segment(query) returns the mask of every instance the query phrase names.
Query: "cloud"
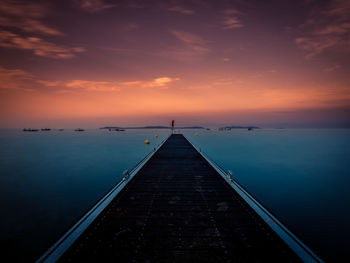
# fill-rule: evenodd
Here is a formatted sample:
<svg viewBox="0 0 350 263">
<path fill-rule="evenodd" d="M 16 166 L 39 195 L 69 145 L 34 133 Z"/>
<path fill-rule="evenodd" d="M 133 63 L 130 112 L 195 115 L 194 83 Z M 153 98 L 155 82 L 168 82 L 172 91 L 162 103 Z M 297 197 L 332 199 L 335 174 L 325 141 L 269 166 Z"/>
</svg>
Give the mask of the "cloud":
<svg viewBox="0 0 350 263">
<path fill-rule="evenodd" d="M 332 72 L 340 68 L 341 68 L 341 66 L 337 64 L 338 65 L 335 65 L 328 67 L 323 70 L 325 72 Z"/>
<path fill-rule="evenodd" d="M 327 25 L 324 27 L 320 29 L 313 34 L 317 35 L 326 35 L 335 34 L 335 35 L 348 33 L 350 30 L 350 23 L 341 23 L 343 24 L 333 25 Z"/>
<path fill-rule="evenodd" d="M 172 82 L 179 80 L 179 78 L 162 77 L 158 78 L 156 78 L 152 81 L 143 85 L 146 87 L 164 87 Z"/>
<path fill-rule="evenodd" d="M 115 7 L 115 5 L 107 4 L 102 0 L 75 0 L 76 3 L 84 10 L 88 12 L 93 13 L 101 11 L 107 9 Z"/>
<path fill-rule="evenodd" d="M 177 12 L 182 14 L 191 15 L 195 13 L 193 10 L 187 9 L 183 7 L 179 6 L 173 6 L 167 9 L 170 11 Z"/>
<path fill-rule="evenodd" d="M 32 91 L 39 90 L 44 87 L 49 89 L 58 93 L 73 93 L 78 91 L 109 92 L 119 91 L 123 89 L 146 88 L 166 89 L 174 82 L 179 80 L 181 78 L 164 76 L 155 78 L 150 80 L 133 80 L 124 82 L 118 81 L 105 81 L 83 80 L 80 79 L 76 80 L 43 80 L 32 74 L 20 69 L 8 69 L 0 66 L 0 89 L 12 89 Z"/>
<path fill-rule="evenodd" d="M 0 66 L 0 89 L 12 89 L 30 91 L 36 91 L 33 87 L 33 81 L 35 81 L 35 76 L 25 71 L 18 69 L 7 69 L 3 67 Z"/>
<path fill-rule="evenodd" d="M 119 91 L 123 89 L 138 88 L 154 88 L 165 89 L 170 84 L 175 81 L 179 80 L 179 78 L 164 77 L 160 77 L 152 80 L 136 80 L 124 82 L 112 81 L 102 81 L 80 80 L 58 81 L 48 81 L 38 80 L 37 82 L 47 87 L 53 88 L 57 88 L 55 92 L 62 93 L 69 93 L 80 90 L 99 92 L 108 92 Z"/>
<path fill-rule="evenodd" d="M 41 21 L 47 14 L 47 9 L 42 5 L 34 3 L 30 3 L 25 1 L 16 1 L 2 0 L 0 6 L 0 26 L 8 28 L 16 28 L 21 30 L 25 32 L 38 33 L 48 35 L 53 35 L 60 36 L 64 34 L 61 31 L 46 25 Z"/>
<path fill-rule="evenodd" d="M 221 12 L 225 15 L 221 18 L 221 24 L 224 26 L 221 28 L 226 29 L 235 29 L 243 27 L 243 25 L 238 17 L 239 14 L 241 14 L 238 10 L 234 9 L 227 9 Z"/>
<path fill-rule="evenodd" d="M 120 88 L 116 82 L 104 81 L 96 81 L 78 80 L 74 80 L 72 81 L 66 82 L 64 86 L 68 88 L 75 89 L 81 89 L 91 91 L 115 91 L 120 90 Z"/>
<path fill-rule="evenodd" d="M 134 81 L 122 82 L 121 85 L 126 86 L 135 86 L 139 87 L 150 88 L 154 87 L 163 88 L 167 86 L 169 84 L 175 81 L 180 80 L 180 78 L 162 77 L 158 77 L 160 78 L 156 78 L 151 81 Z"/>
<path fill-rule="evenodd" d="M 295 30 L 299 36 L 295 38 L 295 42 L 299 47 L 307 52 L 306 58 L 311 58 L 325 52 L 331 51 L 332 52 L 350 52 L 350 2 L 347 0 L 331 0 L 323 9 L 319 9 L 319 5 L 315 4 L 316 6 L 311 13 L 308 19 Z M 291 30 L 289 27 L 288 29 L 289 33 Z"/>
<path fill-rule="evenodd" d="M 6 0 L 2 0 L 0 6 L 0 28 L 7 28 L 0 31 L 0 47 L 28 50 L 32 51 L 37 56 L 61 59 L 67 59 L 75 57 L 75 54 L 81 52 L 85 51 L 85 49 L 81 47 L 64 47 L 45 40 L 41 37 L 31 36 L 22 36 L 23 32 L 28 33 L 32 33 L 44 35 L 59 36 L 65 35 L 60 31 L 43 23 L 42 21 L 48 14 L 47 5 L 34 3 L 28 1 L 12 0 L 14 1 Z M 15 31 L 17 33 L 12 32 L 14 28 L 24 32 Z"/>
<path fill-rule="evenodd" d="M 223 25 L 223 29 L 234 29 L 243 27 L 243 23 L 242 25 L 240 21 L 237 17 L 229 16 L 227 16 L 223 18 L 222 23 Z"/>
<path fill-rule="evenodd" d="M 341 41 L 340 37 L 334 36 L 330 36 L 326 38 L 305 37 L 299 37 L 295 39 L 296 44 L 302 49 L 306 51 L 307 51 L 306 59 L 307 58 L 311 58 L 321 53 L 330 48 L 332 48 L 338 45 Z"/>
<path fill-rule="evenodd" d="M 77 47 L 71 48 L 60 46 L 37 37 L 22 37 L 14 33 L 6 31 L 0 31 L 0 47 L 28 50 L 32 51 L 36 55 L 38 56 L 59 59 L 67 59 L 75 57 L 76 53 L 84 52 L 86 50 L 81 47 Z"/>
<path fill-rule="evenodd" d="M 121 85 L 118 82 L 114 81 L 102 81 L 80 80 L 57 81 L 54 81 L 37 80 L 37 82 L 48 88 L 52 88 L 58 93 L 64 94 L 69 93 L 75 93 L 75 91 L 84 90 L 84 91 L 105 92 L 109 92 L 118 91 L 121 89 Z"/>
<path fill-rule="evenodd" d="M 195 35 L 191 33 L 183 31 L 179 31 L 173 30 L 171 31 L 170 31 L 176 38 L 182 42 L 189 48 L 193 51 L 197 53 L 201 53 L 202 54 L 207 53 L 211 50 L 210 49 L 207 45 L 207 41 L 206 41 Z"/>
</svg>

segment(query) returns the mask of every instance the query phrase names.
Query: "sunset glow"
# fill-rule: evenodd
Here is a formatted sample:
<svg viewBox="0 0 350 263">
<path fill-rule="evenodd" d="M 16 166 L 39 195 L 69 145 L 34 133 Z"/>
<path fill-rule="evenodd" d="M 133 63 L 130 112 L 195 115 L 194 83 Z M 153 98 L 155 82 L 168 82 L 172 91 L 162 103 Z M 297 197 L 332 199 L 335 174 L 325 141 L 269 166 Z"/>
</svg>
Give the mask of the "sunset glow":
<svg viewBox="0 0 350 263">
<path fill-rule="evenodd" d="M 350 79 L 349 75 L 350 33 L 350 3 L 345 0 L 315 1 L 272 1 L 268 5 L 262 1 L 117 1 L 87 0 L 65 1 L 16 1 L 2 0 L 0 7 L 0 50 L 1 54 L 0 71 L 0 115 L 2 128 L 20 128 L 28 125 L 74 127 L 78 124 L 86 127 L 106 125 L 138 125 L 159 124 L 176 117 L 179 124 L 211 125 L 252 123 L 269 126 L 282 124 L 299 125 L 315 124 L 347 126 L 350 122 Z"/>
</svg>

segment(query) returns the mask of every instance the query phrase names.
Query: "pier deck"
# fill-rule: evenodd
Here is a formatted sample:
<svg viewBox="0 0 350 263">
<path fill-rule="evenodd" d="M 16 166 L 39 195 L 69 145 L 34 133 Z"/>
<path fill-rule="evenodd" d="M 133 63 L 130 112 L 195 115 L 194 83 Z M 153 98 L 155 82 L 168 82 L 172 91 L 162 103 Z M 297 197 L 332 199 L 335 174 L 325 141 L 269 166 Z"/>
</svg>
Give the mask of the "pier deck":
<svg viewBox="0 0 350 263">
<path fill-rule="evenodd" d="M 174 133 L 151 158 L 136 175 L 66 252 L 58 262 L 202 262 L 300 262 L 301 260 L 231 187 L 182 135 Z"/>
</svg>

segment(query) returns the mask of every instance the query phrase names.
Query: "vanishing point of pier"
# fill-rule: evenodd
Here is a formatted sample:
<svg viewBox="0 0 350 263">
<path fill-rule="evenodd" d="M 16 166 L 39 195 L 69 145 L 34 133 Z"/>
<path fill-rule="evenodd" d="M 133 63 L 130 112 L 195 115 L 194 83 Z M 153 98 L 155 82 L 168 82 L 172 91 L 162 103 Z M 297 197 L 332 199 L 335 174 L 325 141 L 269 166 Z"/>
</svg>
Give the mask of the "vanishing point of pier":
<svg viewBox="0 0 350 263">
<path fill-rule="evenodd" d="M 304 248 L 288 245 L 264 219 L 244 199 L 192 145 L 182 134 L 173 134 L 165 142 L 126 184 L 123 189 L 110 201 L 84 230 L 77 234 L 73 231 L 59 242 L 38 261 L 45 262 L 190 262 L 317 262 L 321 260 L 306 248 L 301 254 L 307 254 L 307 257 L 301 257 L 294 252 Z M 72 234 L 77 236 L 72 243 L 59 253 L 57 251 Z"/>
</svg>

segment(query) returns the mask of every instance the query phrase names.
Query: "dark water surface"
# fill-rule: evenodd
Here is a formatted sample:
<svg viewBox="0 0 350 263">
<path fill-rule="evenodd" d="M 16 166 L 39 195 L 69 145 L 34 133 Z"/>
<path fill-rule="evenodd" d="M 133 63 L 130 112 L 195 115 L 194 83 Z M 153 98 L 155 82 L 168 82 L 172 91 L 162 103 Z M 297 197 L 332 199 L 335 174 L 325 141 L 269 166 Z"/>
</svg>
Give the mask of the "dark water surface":
<svg viewBox="0 0 350 263">
<path fill-rule="evenodd" d="M 100 130 L 88 130 L 84 132 L 56 131 L 34 133 L 18 131 L 0 131 L 0 203 L 1 207 L 0 228 L 0 243 L 1 253 L 11 254 L 18 262 L 26 262 L 35 260 L 75 222 L 106 192 L 121 179 L 124 169 L 131 168 L 167 136 L 170 131 L 128 130 L 124 132 L 111 132 Z M 350 247 L 349 234 L 350 208 L 350 130 L 257 130 L 250 132 L 243 130 L 220 132 L 188 130 L 183 133 L 210 157 L 225 169 L 232 170 L 234 178 L 321 257 L 330 262 L 350 262 L 350 257 L 346 250 Z M 143 143 L 146 138 L 151 139 L 151 144 L 147 146 Z M 158 134 L 159 138 L 155 139 L 153 134 Z"/>
<path fill-rule="evenodd" d="M 226 170 L 231 170 L 235 179 L 317 254 L 327 262 L 350 262 L 350 256 L 349 252 L 350 240 L 350 129 L 302 129 L 263 130 L 251 131 L 243 130 L 235 130 L 222 132 L 202 131 L 196 137 L 194 132 L 185 132 L 188 138 L 211 158 Z"/>
<path fill-rule="evenodd" d="M 0 131 L 0 204 L 1 208 L 0 227 L 0 240 L 1 258 L 7 254 L 15 261 L 23 262 L 34 261 L 115 184 L 122 178 L 124 169 L 130 169 L 165 138 L 170 131 L 134 130 L 123 132 L 111 132 L 104 130 L 86 130 L 85 132 L 63 131 L 32 132 L 12 131 Z M 150 146 L 144 143 L 145 139 L 150 139 Z M 153 137 L 156 134 L 160 135 L 157 139 Z"/>
</svg>

